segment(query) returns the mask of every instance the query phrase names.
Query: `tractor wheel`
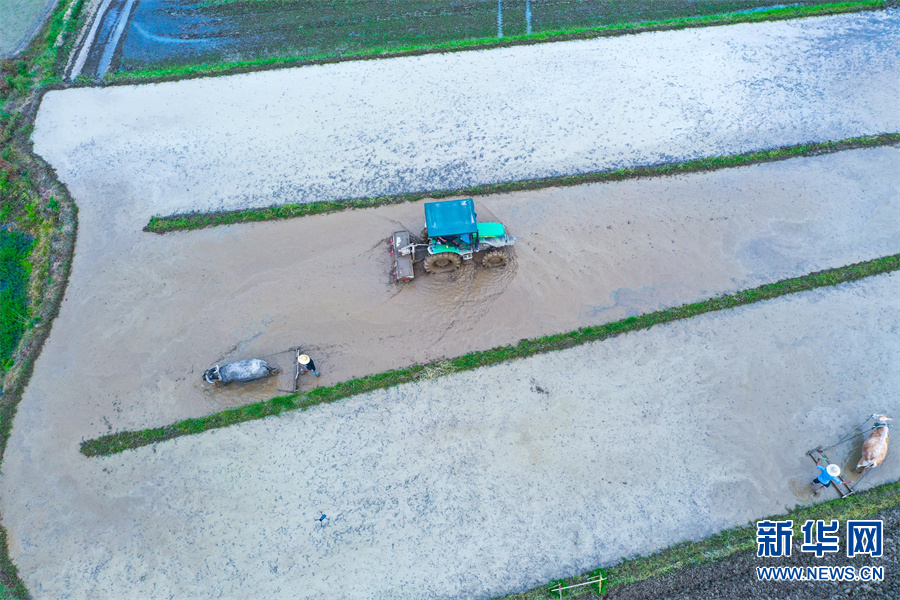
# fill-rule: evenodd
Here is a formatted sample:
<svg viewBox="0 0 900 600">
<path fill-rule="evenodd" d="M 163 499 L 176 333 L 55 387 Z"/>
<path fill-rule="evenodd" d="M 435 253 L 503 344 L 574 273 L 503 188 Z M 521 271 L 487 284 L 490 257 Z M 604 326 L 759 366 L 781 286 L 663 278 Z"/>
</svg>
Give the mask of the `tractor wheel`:
<svg viewBox="0 0 900 600">
<path fill-rule="evenodd" d="M 485 254 L 482 259 L 482 265 L 487 268 L 492 268 L 505 267 L 508 262 L 508 258 L 505 252 L 501 250 L 492 250 Z"/>
<path fill-rule="evenodd" d="M 431 255 L 425 258 L 424 265 L 426 272 L 431 273 L 445 273 L 454 271 L 458 269 L 462 261 L 460 256 L 454 253 L 447 252 Z"/>
</svg>

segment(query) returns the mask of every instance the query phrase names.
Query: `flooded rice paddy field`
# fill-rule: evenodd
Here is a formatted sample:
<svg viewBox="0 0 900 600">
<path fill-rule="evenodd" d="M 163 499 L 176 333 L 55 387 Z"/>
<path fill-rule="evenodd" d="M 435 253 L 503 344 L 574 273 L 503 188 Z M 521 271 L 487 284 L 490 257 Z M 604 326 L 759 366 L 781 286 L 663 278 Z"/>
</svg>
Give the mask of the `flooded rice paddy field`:
<svg viewBox="0 0 900 600">
<path fill-rule="evenodd" d="M 0 42 L 0 58 L 10 56 L 17 51 L 22 49 L 24 44 L 34 35 L 43 18 L 55 3 L 55 0 L 3 0 L 0 4 Z"/>
<path fill-rule="evenodd" d="M 672 0 L 610 2 L 603 0 L 542 0 L 534 2 L 523 0 L 469 0 L 458 2 L 443 0 L 382 1 L 364 0 L 325 2 L 309 0 L 141 0 L 135 6 L 131 20 L 112 66 L 113 70 L 135 70 L 196 64 L 258 60 L 276 57 L 310 57 L 352 54 L 374 49 L 389 49 L 437 44 L 459 40 L 490 38 L 709 14 L 777 5 L 779 0 L 714 0 L 703 2 Z M 800 4 L 818 4 L 826 0 L 808 0 Z"/>
<path fill-rule="evenodd" d="M 458 274 L 422 276 L 404 287 L 390 283 L 386 237 L 399 228 L 420 232 L 424 221 L 422 202 L 277 222 L 233 226 L 160 236 L 105 226 L 110 215 L 141 200 L 125 188 L 77 180 L 68 183 L 75 196 L 105 198 L 103 205 L 86 203 L 79 213 L 82 233 L 79 241 L 68 293 L 48 347 L 58 340 L 63 357 L 51 378 L 62 391 L 71 376 L 79 380 L 76 396 L 92 402 L 100 412 L 82 411 L 74 397 L 64 410 L 90 434 L 158 425 L 273 396 L 290 384 L 283 378 L 219 391 L 201 383 L 201 374 L 211 364 L 273 354 L 298 345 L 318 362 L 322 378 L 304 377 L 301 386 L 329 385 L 355 377 L 604 322 L 896 252 L 900 246 L 897 168 L 900 148 L 880 148 L 691 176 L 595 185 L 476 198 L 477 211 L 503 222 L 517 239 L 514 262 L 504 270 L 487 270 L 468 263 Z M 286 354 L 272 357 L 281 368 L 291 368 Z"/>
<path fill-rule="evenodd" d="M 4 462 L 1 505 L 14 561 L 35 598 L 133 597 L 391 599 L 487 597 L 526 589 L 565 576 L 781 512 L 799 502 L 794 487 L 816 474 L 805 450 L 836 441 L 872 411 L 900 414 L 899 275 L 893 274 L 680 322 L 586 346 L 360 396 L 334 404 L 179 439 L 101 459 L 87 459 L 77 453 L 77 441 L 97 431 L 84 419 L 111 412 L 110 399 L 83 385 L 83 366 L 67 360 L 68 331 L 56 329 L 21 405 Z M 866 479 L 870 486 L 900 477 L 900 460 L 895 452 Z M 121 378 L 110 364 L 109 384 Z"/>
<path fill-rule="evenodd" d="M 79 205 L 79 235 L 68 292 L 17 413 L 4 464 L 0 499 L 14 563 L 35 597 L 473 598 L 520 590 L 632 554 L 708 534 L 805 500 L 797 483 L 810 476 L 805 450 L 835 439 L 875 410 L 899 413 L 898 274 L 718 313 L 562 352 L 418 383 L 104 458 L 88 460 L 77 452 L 79 441 L 114 430 L 165 424 L 275 394 L 278 380 L 225 391 L 201 385 L 200 375 L 213 362 L 268 355 L 299 344 L 317 360 L 322 380 L 307 378 L 303 388 L 600 322 L 896 252 L 900 246 L 900 148 L 887 147 L 676 177 L 527 192 L 474 199 L 481 214 L 503 221 L 518 239 L 513 266 L 502 272 L 468 268 L 453 276 L 420 278 L 401 288 L 389 283 L 385 237 L 399 227 L 422 230 L 422 202 L 292 220 L 155 236 L 140 231 L 150 214 L 362 195 L 379 187 L 406 190 L 490 174 L 505 180 L 540 169 L 573 172 L 571 156 L 590 153 L 621 162 L 896 130 L 896 19 L 892 13 L 518 49 L 519 67 L 548 59 L 533 81 L 552 83 L 604 51 L 611 66 L 619 57 L 676 64 L 711 47 L 746 58 L 736 73 L 715 68 L 659 84 L 679 91 L 662 103 L 649 78 L 619 91 L 640 109 L 604 103 L 604 121 L 583 119 L 595 96 L 565 103 L 549 94 L 555 85 L 489 99 L 482 113 L 468 110 L 483 135 L 473 137 L 445 101 L 372 106 L 377 94 L 340 93 L 299 103 L 293 94 L 370 76 L 371 90 L 400 79 L 409 67 L 429 82 L 457 73 L 485 86 L 484 65 L 513 51 L 382 61 L 132 88 L 48 92 L 36 123 L 35 148 L 55 168 Z M 575 154 L 558 156 L 562 144 L 521 167 L 518 138 L 567 139 Z M 520 100 L 546 88 L 544 109 L 574 118 L 548 120 L 515 112 Z M 452 149 L 466 142 L 476 171 L 453 162 Z M 900 464 L 891 457 L 870 484 L 897 478 Z M 619 79 L 595 78 L 602 90 L 621 88 Z M 382 129 L 365 130 L 365 115 L 376 115 Z M 392 144 L 396 158 L 368 152 Z M 704 115 L 723 105 L 730 110 L 707 122 Z"/>
<path fill-rule="evenodd" d="M 51 91 L 44 95 L 35 130 L 36 150 L 56 167 L 63 181 L 102 182 L 108 189 L 86 190 L 86 199 L 108 198 L 111 185 L 129 210 L 104 210 L 109 228 L 141 228 L 151 216 L 459 188 L 502 181 L 564 175 L 721 155 L 900 130 L 896 99 L 900 94 L 900 12 L 888 11 L 783 22 L 741 25 L 470 52 L 333 64 L 142 86 L 117 86 Z"/>
<path fill-rule="evenodd" d="M 408 192 L 686 158 L 897 129 L 897 14 L 875 13 L 818 19 L 325 66 L 144 86 L 47 92 L 35 123 L 35 150 L 52 164 L 79 204 L 80 234 L 67 300 L 54 327 L 69 364 L 99 377 L 80 377 L 80 392 L 101 410 L 70 415 L 90 434 L 160 424 L 275 395 L 283 380 L 213 394 L 199 386 L 201 372 L 216 362 L 273 354 L 298 345 L 321 362 L 323 377 L 303 385 L 324 385 L 375 372 L 616 319 L 897 251 L 898 149 L 883 148 L 698 175 L 475 198 L 479 212 L 495 215 L 519 240 L 513 265 L 500 273 L 468 267 L 454 277 L 424 277 L 401 289 L 389 284 L 385 239 L 399 227 L 422 231 L 422 202 L 290 221 L 154 236 L 140 230 L 154 214 Z M 397 80 L 421 92 L 417 97 L 386 87 Z M 499 75 L 512 68 L 529 77 L 512 83 Z M 447 95 L 467 80 L 476 91 Z M 574 84 L 573 72 L 590 74 Z"/>
</svg>

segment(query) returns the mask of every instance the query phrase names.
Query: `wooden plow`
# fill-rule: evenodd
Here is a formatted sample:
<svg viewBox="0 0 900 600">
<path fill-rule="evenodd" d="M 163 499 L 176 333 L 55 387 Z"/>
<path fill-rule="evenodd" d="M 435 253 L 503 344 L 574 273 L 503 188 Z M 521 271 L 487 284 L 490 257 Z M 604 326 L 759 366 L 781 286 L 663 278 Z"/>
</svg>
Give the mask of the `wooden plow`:
<svg viewBox="0 0 900 600">
<path fill-rule="evenodd" d="M 824 448 L 819 446 L 805 453 L 818 465 L 823 461 L 826 465 L 833 464 L 825 452 L 831 449 L 840 446 L 868 433 L 879 425 L 875 424 L 872 428 L 864 429 L 860 428 L 876 416 L 873 415 L 851 430 L 851 432 L 833 444 Z M 857 492 L 862 481 L 866 476 L 870 469 L 866 468 L 855 482 L 846 482 L 842 481 L 840 485 L 835 484 L 833 485 L 843 499 Z M 858 429 L 860 431 L 853 432 Z"/>
</svg>

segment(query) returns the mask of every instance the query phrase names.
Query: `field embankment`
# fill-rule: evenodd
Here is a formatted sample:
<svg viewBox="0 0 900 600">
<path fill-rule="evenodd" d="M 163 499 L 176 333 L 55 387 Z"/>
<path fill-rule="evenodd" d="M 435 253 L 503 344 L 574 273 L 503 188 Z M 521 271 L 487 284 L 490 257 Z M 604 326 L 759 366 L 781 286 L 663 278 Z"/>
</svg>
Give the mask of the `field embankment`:
<svg viewBox="0 0 900 600">
<path fill-rule="evenodd" d="M 32 373 L 34 362 L 50 332 L 50 327 L 62 301 L 74 249 L 76 229 L 76 208 L 64 186 L 60 185 L 50 167 L 33 154 L 30 138 L 42 88 L 55 82 L 73 42 L 80 20 L 81 0 L 58 2 L 31 43 L 14 59 L 0 61 L 0 224 L 3 238 L 2 291 L 2 351 L 0 361 L 0 460 L 4 454 L 22 393 Z M 8 553 L 8 537 L 5 529 L 0 526 L 0 596 L 14 598 L 28 598 L 28 593 Z M 18 3 L 3 4 L 2 11 L 18 10 Z M 22 239 L 31 240 L 26 250 Z"/>
</svg>

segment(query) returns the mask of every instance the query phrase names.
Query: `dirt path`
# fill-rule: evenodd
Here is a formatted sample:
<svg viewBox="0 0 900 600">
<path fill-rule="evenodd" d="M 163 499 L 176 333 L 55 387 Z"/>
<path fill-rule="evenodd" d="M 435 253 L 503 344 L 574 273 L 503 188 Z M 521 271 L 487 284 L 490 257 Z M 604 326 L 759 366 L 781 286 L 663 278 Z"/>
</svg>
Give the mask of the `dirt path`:
<svg viewBox="0 0 900 600">
<path fill-rule="evenodd" d="M 115 220 L 116 226 L 143 226 L 150 215 L 461 187 L 480 183 L 585 172 L 900 130 L 896 99 L 900 94 L 900 11 L 887 11 L 821 18 L 701 29 L 483 51 L 336 64 L 145 86 L 70 90 L 47 93 L 35 126 L 35 147 L 70 185 L 87 180 L 103 181 L 128 217 Z M 77 194 L 82 212 L 88 202 L 99 202 L 102 213 L 114 208 L 91 188 Z"/>
</svg>

